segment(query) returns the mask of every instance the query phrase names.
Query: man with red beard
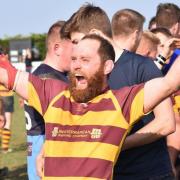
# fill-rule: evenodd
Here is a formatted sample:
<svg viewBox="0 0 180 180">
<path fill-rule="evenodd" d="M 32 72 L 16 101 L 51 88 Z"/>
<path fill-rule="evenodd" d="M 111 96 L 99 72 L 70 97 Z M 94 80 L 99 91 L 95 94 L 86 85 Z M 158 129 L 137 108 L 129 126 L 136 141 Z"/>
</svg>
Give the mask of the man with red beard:
<svg viewBox="0 0 180 180">
<path fill-rule="evenodd" d="M 77 71 L 76 73 L 70 73 L 69 78 L 71 83 L 70 84 L 70 88 L 71 94 L 76 102 L 86 102 L 90 100 L 98 94 L 99 94 L 102 92 L 102 88 L 104 83 L 104 74 L 103 70 L 104 64 L 102 63 L 99 68 L 96 72 L 95 74 L 88 78 L 88 76 L 84 73 L 78 70 Z M 77 87 L 76 82 L 77 76 L 79 81 L 79 83 L 82 87 L 83 85 L 87 87 L 82 89 Z M 78 76 L 77 75 L 78 73 Z"/>
<path fill-rule="evenodd" d="M 70 87 L 61 81 L 50 79 L 43 80 L 33 75 L 26 72 L 17 71 L 8 61 L 4 61 L 5 57 L 3 56 L 0 57 L 0 83 L 4 84 L 8 89 L 12 89 L 29 102 L 44 118 L 46 126 L 45 159 L 44 175 L 43 179 L 49 179 L 61 177 L 64 179 L 71 178 L 72 180 L 89 179 L 93 178 L 110 180 L 112 177 L 113 168 L 121 148 L 124 139 L 133 124 L 138 121 L 141 116 L 150 111 L 165 98 L 177 90 L 180 85 L 180 57 L 174 64 L 172 68 L 164 78 L 159 78 L 149 81 L 145 85 L 141 84 L 116 90 L 112 90 L 108 88 L 107 81 L 107 76 L 112 70 L 114 65 L 115 53 L 111 44 L 106 40 L 99 36 L 91 34 L 86 36 L 74 47 L 72 55 L 70 82 Z M 95 84 L 99 87 L 92 88 Z"/>
</svg>

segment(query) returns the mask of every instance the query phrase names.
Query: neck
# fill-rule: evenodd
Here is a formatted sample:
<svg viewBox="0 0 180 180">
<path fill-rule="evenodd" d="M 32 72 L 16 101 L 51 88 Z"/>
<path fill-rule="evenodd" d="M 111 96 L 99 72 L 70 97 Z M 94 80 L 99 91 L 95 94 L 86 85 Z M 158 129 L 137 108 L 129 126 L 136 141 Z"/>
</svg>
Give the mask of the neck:
<svg viewBox="0 0 180 180">
<path fill-rule="evenodd" d="M 63 72 L 65 71 L 63 67 L 63 64 L 61 62 L 61 60 L 60 60 L 55 57 L 50 57 L 47 55 L 43 62 L 44 64 L 48 65 L 54 69 L 58 71 Z"/>
<path fill-rule="evenodd" d="M 115 63 L 117 61 L 123 52 L 124 51 L 123 48 L 119 47 L 114 41 L 114 40 L 104 35 L 103 37 L 109 41 L 112 45 L 114 49 L 115 53 Z"/>
<path fill-rule="evenodd" d="M 115 43 L 119 48 L 128 50 L 129 51 L 133 52 L 134 50 L 134 42 L 132 41 L 134 41 L 132 37 L 131 36 L 131 35 L 127 37 L 114 36 L 114 38 L 113 39 Z"/>
</svg>

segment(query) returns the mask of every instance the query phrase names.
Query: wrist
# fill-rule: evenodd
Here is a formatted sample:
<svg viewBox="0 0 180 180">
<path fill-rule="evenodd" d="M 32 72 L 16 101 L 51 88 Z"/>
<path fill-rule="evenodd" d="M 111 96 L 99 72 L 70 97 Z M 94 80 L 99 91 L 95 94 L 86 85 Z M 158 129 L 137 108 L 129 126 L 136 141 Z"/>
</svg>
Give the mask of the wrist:
<svg viewBox="0 0 180 180">
<path fill-rule="evenodd" d="M 158 54 L 155 60 L 155 62 L 156 62 L 161 65 L 164 66 L 166 61 L 166 58 L 160 54 L 159 55 Z"/>
<path fill-rule="evenodd" d="M 0 55 L 0 68 L 2 68 L 2 72 L 1 70 L 2 73 L 4 69 L 5 70 L 4 73 L 6 72 L 7 73 L 3 76 L 6 77 L 7 75 L 7 79 L 5 79 L 5 82 L 1 82 L 10 90 L 12 90 L 14 85 L 15 80 L 17 72 L 17 69 L 11 65 L 11 64 L 7 58 L 8 57 L 4 55 Z"/>
<path fill-rule="evenodd" d="M 12 90 L 14 86 L 15 81 L 18 70 L 15 68 L 10 64 L 10 66 L 7 70 L 8 76 L 8 89 Z"/>
</svg>

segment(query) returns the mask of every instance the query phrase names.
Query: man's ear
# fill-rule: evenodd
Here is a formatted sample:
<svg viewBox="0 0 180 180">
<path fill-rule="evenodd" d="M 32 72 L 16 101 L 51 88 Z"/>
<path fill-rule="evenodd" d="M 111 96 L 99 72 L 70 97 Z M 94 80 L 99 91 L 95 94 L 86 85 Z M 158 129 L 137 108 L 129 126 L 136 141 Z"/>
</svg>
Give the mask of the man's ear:
<svg viewBox="0 0 180 180">
<path fill-rule="evenodd" d="M 91 29 L 89 32 L 89 34 L 95 34 L 103 37 L 103 33 L 99 30 L 95 29 Z"/>
<path fill-rule="evenodd" d="M 54 51 L 57 56 L 59 56 L 61 52 L 61 44 L 59 43 L 55 43 L 54 46 Z"/>
<path fill-rule="evenodd" d="M 179 29 L 179 27 L 180 25 L 178 21 L 177 23 L 173 25 L 170 29 L 170 30 L 172 33 L 173 34 L 177 34 L 177 33 Z"/>
<path fill-rule="evenodd" d="M 137 30 L 135 30 L 132 34 L 133 39 L 135 40 L 140 38 L 140 33 L 143 33 L 141 31 Z"/>
<path fill-rule="evenodd" d="M 110 73 L 114 67 L 114 62 L 111 60 L 106 60 L 105 64 L 104 65 L 104 74 L 106 75 Z"/>
</svg>

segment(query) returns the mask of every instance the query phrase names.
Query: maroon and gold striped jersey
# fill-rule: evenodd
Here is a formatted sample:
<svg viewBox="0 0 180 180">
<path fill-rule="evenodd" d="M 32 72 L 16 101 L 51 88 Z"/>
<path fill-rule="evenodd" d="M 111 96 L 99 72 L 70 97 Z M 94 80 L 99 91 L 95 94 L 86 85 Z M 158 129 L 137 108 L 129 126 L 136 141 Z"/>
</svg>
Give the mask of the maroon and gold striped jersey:
<svg viewBox="0 0 180 180">
<path fill-rule="evenodd" d="M 64 179 L 68 180 L 79 180 L 83 179 L 90 180 L 108 180 L 112 179 L 113 169 L 114 165 L 119 154 L 125 137 L 134 123 L 143 115 L 143 105 L 144 97 L 143 84 L 130 87 L 126 87 L 119 90 L 111 90 L 107 88 L 103 93 L 86 103 L 76 103 L 71 96 L 67 85 L 61 81 L 49 79 L 45 80 L 42 80 L 30 74 L 28 92 L 28 103 L 40 112 L 43 116 L 45 120 L 45 132 L 46 136 L 45 147 L 45 160 L 44 175 L 43 179 L 48 180 Z"/>
</svg>

